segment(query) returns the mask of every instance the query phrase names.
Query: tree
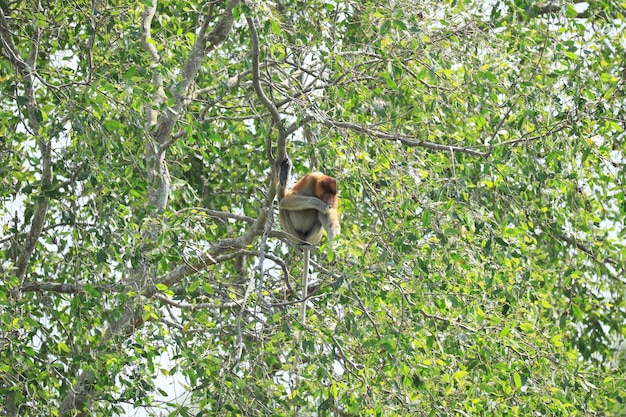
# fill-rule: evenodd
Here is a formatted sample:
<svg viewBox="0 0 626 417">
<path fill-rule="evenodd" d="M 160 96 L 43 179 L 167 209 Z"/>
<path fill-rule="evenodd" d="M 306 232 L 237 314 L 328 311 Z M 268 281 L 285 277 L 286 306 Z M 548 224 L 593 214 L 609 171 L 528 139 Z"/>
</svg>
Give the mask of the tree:
<svg viewBox="0 0 626 417">
<path fill-rule="evenodd" d="M 626 410 L 625 360 L 619 347 L 626 335 L 624 277 L 624 132 L 625 118 L 624 8 L 607 0 L 553 4 L 503 0 L 489 6 L 474 1 L 392 3 L 282 0 L 275 2 L 212 1 L 197 5 L 179 1 L 7 2 L 0 4 L 0 132 L 2 212 L 0 310 L 0 387 L 5 415 L 313 415 L 619 415 Z M 301 257 L 277 226 L 274 201 L 276 168 L 288 153 L 299 175 L 316 168 L 340 179 L 343 234 L 335 245 L 325 242 L 315 251 L 306 325 L 299 321 Z"/>
</svg>

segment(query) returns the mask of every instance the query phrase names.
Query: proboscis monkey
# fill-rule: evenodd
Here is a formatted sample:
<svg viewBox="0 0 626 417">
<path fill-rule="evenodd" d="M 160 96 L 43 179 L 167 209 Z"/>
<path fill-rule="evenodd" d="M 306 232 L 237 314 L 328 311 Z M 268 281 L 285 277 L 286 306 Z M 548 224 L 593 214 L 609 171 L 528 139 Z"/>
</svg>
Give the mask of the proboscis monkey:
<svg viewBox="0 0 626 417">
<path fill-rule="evenodd" d="M 331 240 L 340 233 L 340 226 L 338 212 L 337 179 L 318 172 L 309 173 L 297 182 L 290 190 L 285 192 L 291 169 L 291 162 L 287 158 L 282 162 L 279 177 L 278 191 L 279 205 L 279 215 L 282 227 L 294 243 L 314 245 L 320 242 L 324 229 Z"/>
</svg>

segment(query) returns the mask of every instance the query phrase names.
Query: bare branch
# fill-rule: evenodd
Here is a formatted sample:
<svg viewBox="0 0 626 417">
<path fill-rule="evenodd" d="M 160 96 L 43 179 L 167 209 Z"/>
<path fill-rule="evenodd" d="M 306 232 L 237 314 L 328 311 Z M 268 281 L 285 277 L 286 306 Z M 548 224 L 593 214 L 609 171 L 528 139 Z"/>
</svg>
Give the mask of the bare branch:
<svg viewBox="0 0 626 417">
<path fill-rule="evenodd" d="M 146 7 L 143 14 L 141 28 L 141 43 L 143 47 L 149 54 L 154 65 L 152 73 L 152 82 L 155 89 L 153 96 L 153 102 L 147 102 L 145 105 L 145 114 L 146 118 L 145 129 L 148 130 L 157 123 L 157 112 L 156 108 L 160 107 L 166 99 L 163 87 L 163 77 L 157 67 L 160 61 L 160 57 L 158 51 L 151 38 L 151 23 L 156 11 L 157 4 L 157 0 L 152 0 L 151 7 Z"/>
<path fill-rule="evenodd" d="M 1 46 L 0 51 L 18 71 L 23 74 L 32 72 L 32 66 L 23 60 L 16 48 L 13 42 L 12 36 L 5 18 L 4 10 L 0 6 L 0 38 Z"/>
<path fill-rule="evenodd" d="M 86 284 L 67 284 L 61 283 L 39 282 L 34 283 L 27 283 L 20 289 L 24 292 L 42 292 L 46 291 L 51 292 L 65 294 L 76 294 L 85 291 Z M 114 292 L 121 291 L 120 286 L 112 285 L 107 286 L 103 285 L 93 286 L 96 291 L 103 292 Z"/>
<path fill-rule="evenodd" d="M 281 119 L 280 113 L 275 105 L 267 96 L 263 90 L 261 85 L 260 78 L 259 60 L 260 52 L 258 34 L 254 21 L 251 17 L 246 17 L 251 36 L 252 46 L 252 70 L 254 90 L 264 106 L 268 109 L 271 115 L 273 123 L 278 126 L 278 130 L 282 132 Z"/>
<path fill-rule="evenodd" d="M 613 273 L 607 266 L 607 263 L 618 269 L 623 266 L 618 262 L 609 258 L 600 259 L 596 253 L 584 244 L 576 239 L 565 235 L 560 233 L 557 237 L 572 246 L 576 248 L 580 251 L 584 253 L 588 256 L 590 260 L 599 265 L 605 272 L 609 278 L 621 284 L 626 284 L 626 281 L 619 276 Z"/>
<path fill-rule="evenodd" d="M 224 41 L 232 28 L 234 19 L 233 10 L 239 4 L 241 0 L 230 0 L 221 18 L 216 24 L 213 30 L 208 35 L 206 33 L 210 19 L 211 12 L 207 13 L 203 24 L 200 29 L 191 52 L 182 69 L 182 79 L 178 87 L 174 96 L 175 100 L 175 104 L 173 108 L 168 108 L 164 116 L 158 126 L 154 134 L 154 138 L 162 147 L 166 144 L 172 144 L 168 141 L 175 123 L 182 113 L 190 87 L 194 82 L 201 65 L 204 60 L 206 53 L 212 50 Z M 211 46 L 207 50 L 207 43 Z"/>
<path fill-rule="evenodd" d="M 176 308 L 191 310 L 214 309 L 233 309 L 241 306 L 243 302 L 242 300 L 238 300 L 224 303 L 203 303 L 195 304 L 187 303 L 180 301 L 173 300 L 164 295 L 160 293 L 155 293 L 153 297 L 164 303 Z"/>
<path fill-rule="evenodd" d="M 144 11 L 142 20 L 141 31 L 142 35 L 141 40 L 142 45 L 146 51 L 150 54 L 153 62 L 158 63 L 160 59 L 157 49 L 151 41 L 151 23 L 156 11 L 157 4 L 157 0 L 152 0 L 151 7 L 147 7 Z"/>
<path fill-rule="evenodd" d="M 246 19 L 251 34 L 252 48 L 252 66 L 253 86 L 256 93 L 262 103 L 268 110 L 272 119 L 272 125 L 276 125 L 279 132 L 276 145 L 276 155 L 273 161 L 272 171 L 270 175 L 274 179 L 276 174 L 279 171 L 279 165 L 287 155 L 286 150 L 286 139 L 289 134 L 282 124 L 282 119 L 277 107 L 266 95 L 261 85 L 259 62 L 260 52 L 258 34 L 253 18 L 247 16 Z M 269 196 L 273 200 L 275 192 L 275 181 L 271 181 Z M 271 148 L 268 147 L 268 152 L 271 156 Z"/>
<path fill-rule="evenodd" d="M 204 270 L 208 267 L 234 258 L 240 254 L 240 250 L 252 242 L 252 240 L 261 233 L 256 234 L 249 234 L 243 237 L 226 239 L 223 240 L 213 247 L 209 253 L 203 253 L 191 259 L 186 259 L 184 264 L 180 265 L 171 271 L 156 279 L 155 281 L 170 287 L 178 283 L 185 277 Z M 151 286 L 143 290 L 142 294 L 148 297 L 152 296 L 156 291 L 155 287 Z"/>
<path fill-rule="evenodd" d="M 205 213 L 210 216 L 224 220 L 232 219 L 235 220 L 250 223 L 254 222 L 256 220 L 253 218 L 248 216 L 235 214 L 232 213 L 213 210 L 200 207 L 189 207 L 191 208 L 186 208 L 178 212 L 179 214 L 180 212 L 195 211 Z"/>
<path fill-rule="evenodd" d="M 554 4 L 550 3 L 552 4 L 547 4 L 540 6 L 536 4 L 528 7 L 526 12 L 529 18 L 533 18 L 542 15 L 558 13 L 562 10 L 562 6 L 558 4 Z"/>
<path fill-rule="evenodd" d="M 440 151 L 455 152 L 462 153 L 474 156 L 485 157 L 489 156 L 489 152 L 484 152 L 465 147 L 449 145 L 438 144 L 431 142 L 415 139 L 405 135 L 399 134 L 391 134 L 379 131 L 360 125 L 353 123 L 336 121 L 328 119 L 323 120 L 323 122 L 328 127 L 345 129 L 354 131 L 365 134 L 372 137 L 385 140 L 397 141 L 407 146 L 414 147 L 420 147 Z"/>
<path fill-rule="evenodd" d="M 0 17 L 0 32 L 5 48 L 13 48 L 8 53 L 15 54 L 18 60 L 15 64 L 17 70 L 24 75 L 24 86 L 27 99 L 25 105 L 28 117 L 28 124 L 31 133 L 38 141 L 38 145 L 41 156 L 41 186 L 36 208 L 33 216 L 28 234 L 16 263 L 16 274 L 21 284 L 24 280 L 25 274 L 36 245 L 43 230 L 49 205 L 49 198 L 46 193 L 51 189 L 52 179 L 52 158 L 50 141 L 40 135 L 39 116 L 39 110 L 35 95 L 34 83 L 35 79 L 32 70 L 35 66 L 37 58 L 40 38 L 42 30 L 38 26 L 34 28 L 32 35 L 31 51 L 24 67 L 20 64 L 23 60 L 19 57 L 10 37 L 6 40 L 5 35 L 9 33 L 3 13 Z"/>
<path fill-rule="evenodd" d="M 599 19 L 608 20 L 623 17 L 626 13 L 626 8 L 622 7 L 619 2 L 615 2 L 612 9 L 607 8 L 604 2 L 599 2 L 591 0 L 574 0 L 572 4 L 580 4 L 587 3 L 587 7 L 583 10 L 576 13 L 575 18 L 580 19 L 601 18 Z M 563 12 L 563 3 L 548 3 L 541 5 L 534 4 L 528 7 L 526 11 L 528 18 L 533 18 L 542 16 L 558 14 Z"/>
<path fill-rule="evenodd" d="M 477 332 L 477 330 L 457 320 L 454 321 L 449 319 L 448 318 L 436 315 L 427 313 L 422 309 L 418 311 L 426 318 L 435 320 L 447 323 L 447 324 L 455 326 L 462 328 L 471 332 Z"/>
<path fill-rule="evenodd" d="M 285 129 L 285 135 L 287 136 L 293 133 L 300 128 L 306 125 L 310 122 L 314 120 L 314 116 L 307 116 L 303 118 L 294 122 Z"/>
</svg>

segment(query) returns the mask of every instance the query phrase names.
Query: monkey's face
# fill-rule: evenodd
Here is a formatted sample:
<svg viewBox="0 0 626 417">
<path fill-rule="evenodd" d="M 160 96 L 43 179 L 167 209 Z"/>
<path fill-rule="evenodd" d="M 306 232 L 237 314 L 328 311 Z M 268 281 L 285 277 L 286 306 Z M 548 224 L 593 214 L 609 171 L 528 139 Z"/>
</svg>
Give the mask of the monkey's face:
<svg viewBox="0 0 626 417">
<path fill-rule="evenodd" d="M 335 205 L 336 200 L 337 188 L 337 182 L 334 178 L 325 176 L 322 180 L 318 181 L 317 185 L 316 196 L 327 203 L 331 207 Z"/>
</svg>

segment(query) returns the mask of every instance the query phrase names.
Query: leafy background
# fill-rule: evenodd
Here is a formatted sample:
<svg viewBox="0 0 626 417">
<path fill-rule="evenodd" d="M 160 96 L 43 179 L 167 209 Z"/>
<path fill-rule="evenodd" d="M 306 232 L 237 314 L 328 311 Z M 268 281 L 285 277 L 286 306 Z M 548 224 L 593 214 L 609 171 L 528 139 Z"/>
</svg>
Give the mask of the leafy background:
<svg viewBox="0 0 626 417">
<path fill-rule="evenodd" d="M 278 0 L 274 2 L 209 1 L 197 4 L 174 0 L 51 2 L 0 1 L 0 197 L 2 204 L 0 311 L 0 413 L 10 416 L 91 415 L 310 415 L 333 416 L 380 415 L 623 415 L 626 411 L 624 233 L 625 197 L 625 4 L 613 1 L 538 3 L 528 1 L 376 2 Z M 298 177 L 315 168 L 340 181 L 342 236 L 314 250 L 306 326 L 298 317 L 302 255 L 287 243 L 277 223 L 274 182 L 276 165 L 288 153 Z"/>
</svg>

